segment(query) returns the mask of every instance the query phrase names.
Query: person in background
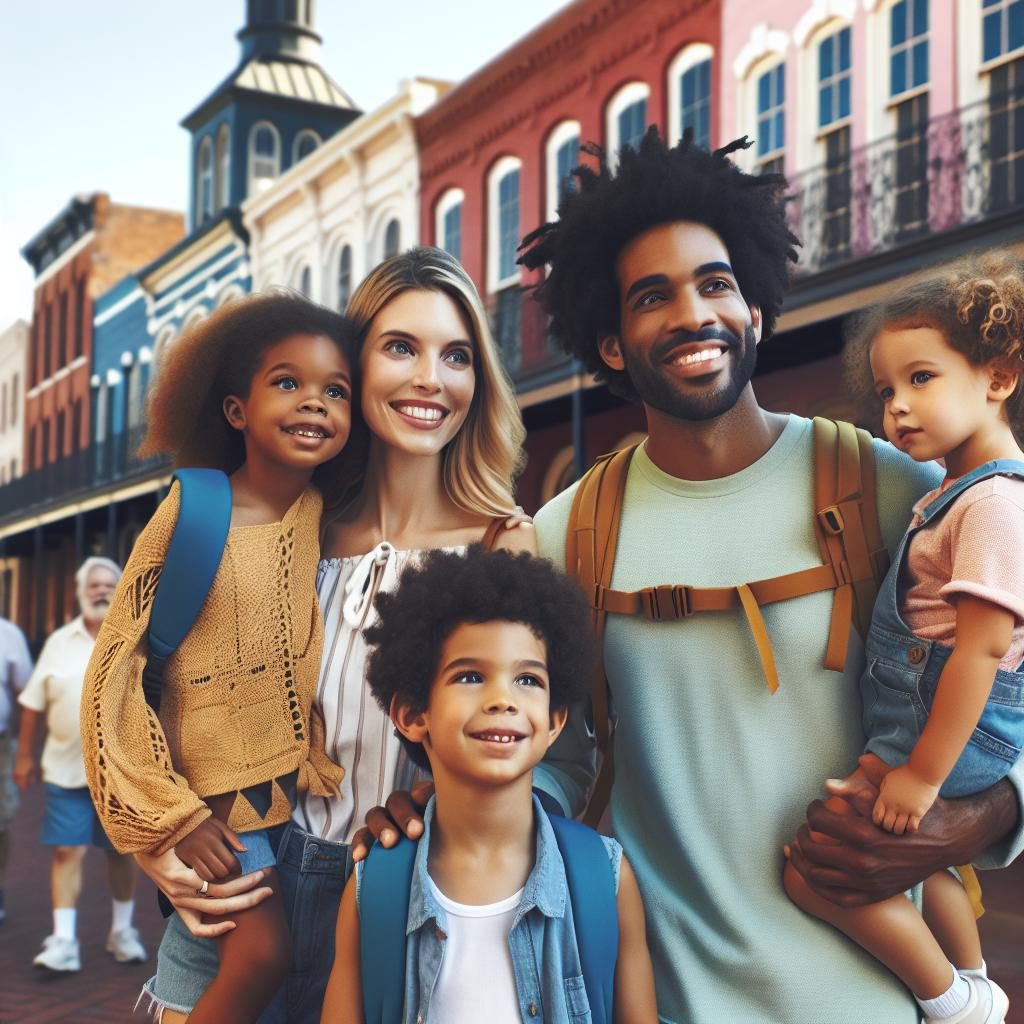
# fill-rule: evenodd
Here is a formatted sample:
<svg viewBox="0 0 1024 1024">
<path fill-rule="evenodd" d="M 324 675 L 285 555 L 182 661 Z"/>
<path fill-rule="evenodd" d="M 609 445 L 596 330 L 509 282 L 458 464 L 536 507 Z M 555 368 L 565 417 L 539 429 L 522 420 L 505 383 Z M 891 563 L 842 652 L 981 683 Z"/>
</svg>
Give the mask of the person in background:
<svg viewBox="0 0 1024 1024">
<path fill-rule="evenodd" d="M 108 558 L 88 557 L 75 574 L 80 615 L 54 632 L 45 643 L 36 666 L 18 699 L 22 709 L 14 779 L 22 793 L 38 778 L 40 768 L 47 795 L 41 841 L 54 848 L 51 875 L 54 932 L 44 940 L 42 951 L 32 961 L 37 968 L 52 972 L 74 972 L 80 970 L 79 944 L 76 937 L 76 906 L 81 888 L 83 861 L 89 844 L 106 850 L 113 905 L 112 924 L 106 948 L 119 963 L 143 962 L 147 956 L 133 923 L 135 872 L 133 857 L 115 852 L 99 823 L 86 783 L 79 722 L 79 712 L 84 674 L 99 630 L 122 570 Z M 34 741 L 39 719 L 45 719 L 47 737 L 40 765 L 35 764 Z"/>
</svg>

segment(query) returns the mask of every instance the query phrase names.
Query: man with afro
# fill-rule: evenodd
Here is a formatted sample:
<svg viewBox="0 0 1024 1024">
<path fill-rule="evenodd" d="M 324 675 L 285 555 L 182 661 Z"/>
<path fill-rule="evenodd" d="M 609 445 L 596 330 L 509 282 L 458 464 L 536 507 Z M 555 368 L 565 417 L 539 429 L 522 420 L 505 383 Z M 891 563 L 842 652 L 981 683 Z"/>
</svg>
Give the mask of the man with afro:
<svg viewBox="0 0 1024 1024">
<path fill-rule="evenodd" d="M 838 903 L 871 902 L 910 888 L 934 871 L 982 855 L 1003 863 L 1020 849 L 1018 788 L 1006 782 L 969 801 L 940 801 L 919 836 L 892 836 L 870 824 L 870 797 L 848 793 L 856 813 L 844 817 L 810 798 L 858 757 L 862 743 L 858 689 L 863 649 L 852 635 L 845 673 L 823 669 L 833 595 L 830 590 L 771 604 L 763 609 L 779 669 L 779 692 L 770 694 L 743 611 L 715 612 L 669 622 L 609 614 L 604 633 L 604 663 L 616 716 L 611 826 L 633 864 L 646 904 L 661 1021 L 692 1024 L 916 1023 L 918 1014 L 908 992 L 869 956 L 791 905 L 782 888 L 783 847 L 797 836 L 792 861 L 815 890 Z M 783 177 L 745 174 L 728 158 L 744 141 L 710 154 L 686 139 L 669 149 L 651 128 L 636 151 L 624 148 L 616 171 L 580 167 L 557 220 L 525 239 L 522 263 L 548 272 L 537 292 L 560 343 L 619 394 L 643 403 L 649 434 L 629 464 L 611 587 L 629 592 L 664 582 L 720 587 L 769 578 L 821 563 L 814 527 L 812 423 L 760 407 L 751 383 L 759 343 L 768 340 L 779 314 L 797 241 L 785 226 Z M 875 442 L 879 519 L 887 546 L 894 551 L 916 499 L 938 481 L 935 466 L 919 466 L 887 444 Z M 593 739 L 582 715 L 574 715 L 533 781 L 572 814 L 581 812 L 593 775 Z M 535 521 L 540 553 L 564 567 L 566 528 L 575 487 L 543 507 Z M 840 847 L 813 841 L 807 826 L 842 840 Z"/>
</svg>

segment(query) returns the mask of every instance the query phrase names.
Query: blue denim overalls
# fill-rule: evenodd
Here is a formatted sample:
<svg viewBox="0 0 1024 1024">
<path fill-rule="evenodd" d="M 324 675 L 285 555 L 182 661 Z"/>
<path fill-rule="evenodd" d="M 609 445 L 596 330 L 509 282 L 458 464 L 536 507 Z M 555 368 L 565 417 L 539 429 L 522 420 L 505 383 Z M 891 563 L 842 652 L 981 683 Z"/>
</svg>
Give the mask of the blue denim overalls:
<svg viewBox="0 0 1024 1024">
<path fill-rule="evenodd" d="M 984 464 L 959 479 L 922 510 L 922 522 L 905 534 L 876 600 L 866 646 L 866 669 L 860 681 L 866 748 L 894 767 L 905 763 L 922 730 L 933 701 L 940 674 L 953 648 L 914 636 L 899 613 L 899 580 L 909 542 L 918 529 L 940 518 L 962 492 L 975 483 L 997 474 L 1024 477 L 1024 461 L 998 460 Z M 979 792 L 1005 777 L 1020 755 L 1024 741 L 1024 672 L 999 670 L 978 726 L 940 791 L 943 797 L 957 797 Z"/>
</svg>

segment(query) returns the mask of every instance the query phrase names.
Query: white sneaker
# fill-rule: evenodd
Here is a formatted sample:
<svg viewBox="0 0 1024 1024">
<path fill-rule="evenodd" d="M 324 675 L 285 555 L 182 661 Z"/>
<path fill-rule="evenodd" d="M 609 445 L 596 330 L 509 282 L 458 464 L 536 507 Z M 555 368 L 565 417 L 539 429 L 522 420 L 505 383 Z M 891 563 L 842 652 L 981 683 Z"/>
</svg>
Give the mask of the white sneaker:
<svg viewBox="0 0 1024 1024">
<path fill-rule="evenodd" d="M 1005 1024 L 1005 1016 L 1008 1009 L 1008 998 L 1003 990 L 996 984 L 986 977 L 975 974 L 961 975 L 968 983 L 971 989 L 970 999 L 966 1007 L 951 1018 L 924 1018 L 924 1024 Z"/>
<path fill-rule="evenodd" d="M 78 939 L 61 938 L 55 935 L 49 935 L 44 941 L 42 950 L 33 960 L 34 966 L 55 972 L 76 972 L 81 969 Z"/>
<path fill-rule="evenodd" d="M 140 941 L 139 932 L 133 927 L 128 927 L 116 932 L 111 932 L 106 943 L 106 951 L 112 954 L 115 960 L 120 963 L 127 963 L 144 962 L 148 956 Z"/>
</svg>

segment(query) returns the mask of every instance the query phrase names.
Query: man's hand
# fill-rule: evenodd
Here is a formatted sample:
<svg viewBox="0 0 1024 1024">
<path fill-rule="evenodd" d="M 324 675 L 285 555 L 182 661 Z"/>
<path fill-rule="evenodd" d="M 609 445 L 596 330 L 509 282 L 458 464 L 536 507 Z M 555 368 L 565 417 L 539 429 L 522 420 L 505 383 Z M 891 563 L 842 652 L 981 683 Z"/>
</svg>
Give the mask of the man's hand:
<svg viewBox="0 0 1024 1024">
<path fill-rule="evenodd" d="M 172 849 L 158 856 L 142 853 L 135 854 L 135 859 L 139 866 L 168 898 L 191 933 L 199 937 L 212 938 L 224 934 L 236 927 L 232 920 L 222 920 L 215 923 L 203 923 L 202 914 L 220 917 L 237 913 L 256 905 L 272 895 L 272 889 L 260 885 L 264 878 L 264 871 L 257 871 L 226 882 L 209 885 L 206 896 L 197 895 L 204 880 L 177 856 L 176 850 Z"/>
<path fill-rule="evenodd" d="M 1005 780 L 983 792 L 967 798 L 948 800 L 939 797 L 922 821 L 918 833 L 895 836 L 874 825 L 871 817 L 885 768 L 878 760 L 866 756 L 859 761 L 867 779 L 829 780 L 828 788 L 833 797 L 840 796 L 848 806 L 847 814 L 829 808 L 822 799 L 812 802 L 789 854 L 791 862 L 815 892 L 839 906 L 850 907 L 866 905 L 906 891 L 935 872 L 968 863 L 1011 832 L 1016 825 L 1017 801 L 1012 785 Z"/>
<path fill-rule="evenodd" d="M 411 791 L 395 791 L 388 797 L 385 807 L 376 806 L 367 813 L 365 820 L 366 825 L 355 834 L 352 843 L 352 855 L 355 862 L 363 860 L 368 854 L 375 839 L 386 848 L 394 846 L 403 832 L 409 839 L 417 840 L 423 832 L 422 812 L 434 791 L 433 781 L 425 780 L 414 785 Z"/>
<path fill-rule="evenodd" d="M 894 769 L 886 774 L 881 783 L 879 795 L 874 805 L 872 816 L 873 822 L 887 831 L 900 835 L 906 832 L 913 833 L 918 831 L 922 819 L 930 809 L 938 796 L 940 787 L 931 784 L 919 776 L 909 763 Z"/>
<path fill-rule="evenodd" d="M 245 851 L 245 846 L 228 826 L 213 816 L 203 821 L 177 844 L 176 851 L 179 858 L 192 867 L 201 879 L 210 882 L 221 880 L 240 872 L 240 865 L 233 851 Z"/>
<path fill-rule="evenodd" d="M 35 782 L 39 779 L 38 769 L 34 758 L 30 751 L 20 749 L 15 759 L 13 771 L 13 778 L 20 791 L 25 792 Z"/>
</svg>

